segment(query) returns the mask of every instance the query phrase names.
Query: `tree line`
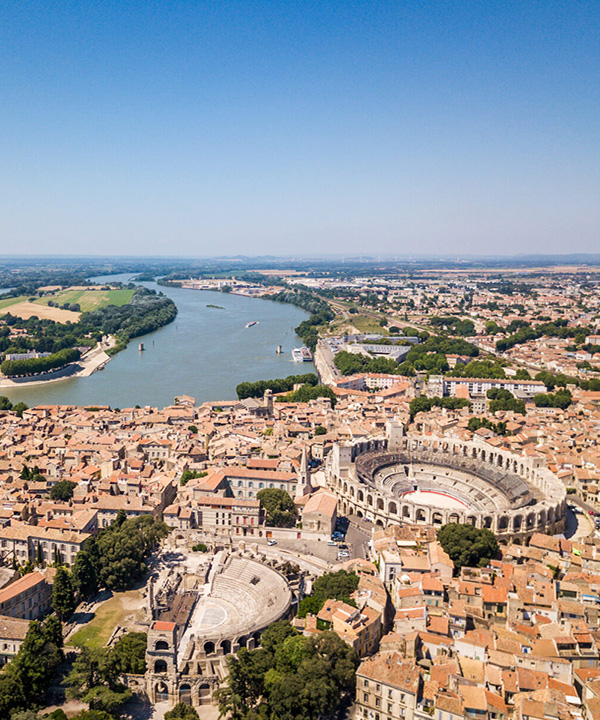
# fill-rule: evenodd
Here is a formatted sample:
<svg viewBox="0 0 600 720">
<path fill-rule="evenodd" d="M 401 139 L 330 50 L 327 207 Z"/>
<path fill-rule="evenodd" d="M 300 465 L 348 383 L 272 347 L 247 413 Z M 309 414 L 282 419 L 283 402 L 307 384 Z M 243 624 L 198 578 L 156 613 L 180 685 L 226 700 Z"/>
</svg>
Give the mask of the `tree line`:
<svg viewBox="0 0 600 720">
<path fill-rule="evenodd" d="M 284 378 L 279 378 L 268 380 L 261 380 L 254 382 L 243 382 L 237 385 L 236 390 L 238 399 L 241 400 L 248 398 L 262 398 L 266 390 L 269 389 L 275 393 L 290 392 L 296 384 L 315 386 L 318 384 L 318 376 L 313 373 L 299 375 L 291 375 Z"/>
<path fill-rule="evenodd" d="M 130 302 L 120 307 L 109 305 L 91 312 L 83 313 L 77 323 L 59 323 L 53 320 L 34 317 L 23 319 L 7 313 L 2 318 L 5 324 L 0 330 L 0 354 L 34 351 L 56 354 L 62 350 L 78 347 L 91 347 L 105 335 L 115 335 L 122 349 L 130 339 L 149 333 L 173 321 L 178 313 L 174 302 L 162 294 L 142 286 L 129 285 L 135 291 Z M 9 337 L 12 328 L 26 330 L 26 336 Z M 30 372 L 43 372 L 39 369 Z"/>
<path fill-rule="evenodd" d="M 19 650 L 0 675 L 0 717 L 9 718 L 14 711 L 40 706 L 43 702 L 51 680 L 64 658 L 63 645 L 62 624 L 56 616 L 52 615 L 42 622 L 33 621 Z"/>
<path fill-rule="evenodd" d="M 4 360 L 0 366 L 0 370 L 5 376 L 12 377 L 31 375 L 46 372 L 63 367 L 80 359 L 81 355 L 80 351 L 75 348 L 66 348 L 45 357 L 26 359 L 8 360 Z"/>
<path fill-rule="evenodd" d="M 317 637 L 303 637 L 286 621 L 280 621 L 267 628 L 261 636 L 261 648 L 250 651 L 244 648 L 227 658 L 228 676 L 226 683 L 216 693 L 221 714 L 235 720 L 256 720 L 260 718 L 276 718 L 280 720 L 316 720 L 321 717 L 329 717 L 341 704 L 351 701 L 355 686 L 355 676 L 358 660 L 357 653 L 332 631 L 324 632 Z"/>
</svg>

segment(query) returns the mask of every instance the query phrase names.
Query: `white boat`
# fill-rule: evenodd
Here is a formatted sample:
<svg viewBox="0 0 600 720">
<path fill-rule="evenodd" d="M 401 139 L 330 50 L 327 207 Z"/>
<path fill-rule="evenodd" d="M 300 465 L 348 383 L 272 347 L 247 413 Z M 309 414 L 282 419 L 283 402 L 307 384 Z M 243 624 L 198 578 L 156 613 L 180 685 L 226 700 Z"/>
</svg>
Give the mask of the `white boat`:
<svg viewBox="0 0 600 720">
<path fill-rule="evenodd" d="M 248 323 L 247 323 L 245 327 L 248 328 L 252 327 L 253 326 L 258 324 L 260 322 L 258 321 L 252 321 Z"/>
<path fill-rule="evenodd" d="M 292 357 L 295 362 L 308 362 L 312 361 L 312 352 L 306 347 L 304 346 L 300 348 L 294 348 L 292 351 Z"/>
</svg>

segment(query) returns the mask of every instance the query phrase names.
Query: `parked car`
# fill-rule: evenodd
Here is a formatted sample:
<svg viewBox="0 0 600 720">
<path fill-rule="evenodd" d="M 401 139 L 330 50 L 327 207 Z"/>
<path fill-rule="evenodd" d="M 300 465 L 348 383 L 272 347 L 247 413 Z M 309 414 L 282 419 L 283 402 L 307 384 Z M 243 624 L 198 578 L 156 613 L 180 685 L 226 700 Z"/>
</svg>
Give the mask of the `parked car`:
<svg viewBox="0 0 600 720">
<path fill-rule="evenodd" d="M 269 539 L 267 545 L 269 546 L 273 546 L 277 544 L 277 541 L 274 539 Z"/>
<path fill-rule="evenodd" d="M 327 543 L 328 546 L 336 546 L 336 548 L 338 544 L 336 540 L 329 540 Z"/>
</svg>

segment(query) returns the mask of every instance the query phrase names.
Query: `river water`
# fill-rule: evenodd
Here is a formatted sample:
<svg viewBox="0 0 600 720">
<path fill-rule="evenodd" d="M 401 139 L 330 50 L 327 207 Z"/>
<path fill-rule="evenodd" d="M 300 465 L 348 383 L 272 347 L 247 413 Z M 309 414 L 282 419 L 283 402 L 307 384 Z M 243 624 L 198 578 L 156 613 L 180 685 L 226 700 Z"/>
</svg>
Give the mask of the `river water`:
<svg viewBox="0 0 600 720">
<path fill-rule="evenodd" d="M 122 408 L 136 405 L 162 407 L 171 404 L 176 395 L 185 394 L 193 396 L 198 401 L 236 399 L 235 386 L 244 380 L 253 381 L 315 371 L 313 363 L 293 363 L 291 349 L 303 344 L 292 329 L 308 316 L 304 311 L 288 304 L 215 292 L 192 290 L 159 286 L 155 283 L 140 283 L 148 287 L 161 291 L 175 301 L 179 312 L 174 322 L 150 334 L 132 340 L 126 350 L 119 353 L 101 370 L 86 378 L 76 378 L 18 389 L 0 389 L 0 395 L 6 395 L 14 402 L 22 400 L 30 406 L 45 404 L 107 405 Z M 132 275 L 90 278 L 98 282 L 121 281 L 128 282 Z M 276 347 L 282 344 L 284 355 L 276 355 Z M 250 328 L 244 326 L 255 319 L 259 323 Z M 145 345 L 145 352 L 138 351 L 140 341 Z M 225 309 L 208 308 L 209 303 Z"/>
</svg>

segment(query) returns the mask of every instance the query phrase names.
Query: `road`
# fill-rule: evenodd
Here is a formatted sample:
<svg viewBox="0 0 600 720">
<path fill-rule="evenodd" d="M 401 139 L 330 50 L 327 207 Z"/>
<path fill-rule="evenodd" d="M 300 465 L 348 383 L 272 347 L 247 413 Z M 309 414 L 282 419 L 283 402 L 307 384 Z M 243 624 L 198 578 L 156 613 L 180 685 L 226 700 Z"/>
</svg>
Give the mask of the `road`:
<svg viewBox="0 0 600 720">
<path fill-rule="evenodd" d="M 367 558 L 366 545 L 371 540 L 371 531 L 373 524 L 368 521 L 352 517 L 346 536 L 346 542 L 353 549 L 352 557 Z"/>
<path fill-rule="evenodd" d="M 568 495 L 568 501 L 581 507 L 584 513 L 576 514 L 568 508 L 567 509 L 565 535 L 568 539 L 578 540 L 582 539 L 592 534 L 598 536 L 593 518 L 589 511 L 597 512 L 594 507 L 575 495 Z"/>
</svg>

